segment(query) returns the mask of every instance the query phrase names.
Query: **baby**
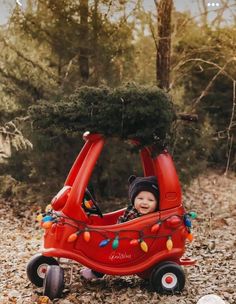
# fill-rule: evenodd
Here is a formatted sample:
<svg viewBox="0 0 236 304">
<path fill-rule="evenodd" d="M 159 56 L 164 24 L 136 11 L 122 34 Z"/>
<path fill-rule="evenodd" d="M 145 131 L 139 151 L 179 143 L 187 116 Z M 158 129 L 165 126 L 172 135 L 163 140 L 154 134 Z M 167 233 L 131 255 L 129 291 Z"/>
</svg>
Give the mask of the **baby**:
<svg viewBox="0 0 236 304">
<path fill-rule="evenodd" d="M 119 223 L 125 222 L 144 215 L 157 211 L 158 207 L 159 192 L 158 190 L 157 181 L 155 176 L 143 177 L 135 177 L 133 174 L 129 179 L 129 194 L 130 204 L 121 217 L 119 217 L 118 222 Z"/>
<path fill-rule="evenodd" d="M 137 177 L 133 175 L 129 179 L 129 198 L 131 203 L 125 211 L 123 215 L 118 218 L 118 223 L 122 223 L 153 212 L 157 211 L 158 207 L 159 193 L 156 176 L 142 177 Z M 101 278 L 105 275 L 95 271 L 88 268 L 83 268 L 80 273 L 82 277 L 88 280 L 96 279 Z"/>
</svg>

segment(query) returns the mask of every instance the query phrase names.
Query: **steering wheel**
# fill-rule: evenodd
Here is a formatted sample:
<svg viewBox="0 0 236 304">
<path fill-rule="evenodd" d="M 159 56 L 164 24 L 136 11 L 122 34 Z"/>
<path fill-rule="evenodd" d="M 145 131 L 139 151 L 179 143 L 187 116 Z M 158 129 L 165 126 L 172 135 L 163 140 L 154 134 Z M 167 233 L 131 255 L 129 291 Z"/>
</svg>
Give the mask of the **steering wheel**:
<svg viewBox="0 0 236 304">
<path fill-rule="evenodd" d="M 102 219 L 103 215 L 102 212 L 94 198 L 88 189 L 89 188 L 86 188 L 84 198 L 82 205 L 84 209 L 84 210 L 90 214 L 96 214 L 100 216 Z M 91 207 L 92 208 L 87 208 L 85 204 L 85 200 L 91 200 L 93 204 Z"/>
</svg>

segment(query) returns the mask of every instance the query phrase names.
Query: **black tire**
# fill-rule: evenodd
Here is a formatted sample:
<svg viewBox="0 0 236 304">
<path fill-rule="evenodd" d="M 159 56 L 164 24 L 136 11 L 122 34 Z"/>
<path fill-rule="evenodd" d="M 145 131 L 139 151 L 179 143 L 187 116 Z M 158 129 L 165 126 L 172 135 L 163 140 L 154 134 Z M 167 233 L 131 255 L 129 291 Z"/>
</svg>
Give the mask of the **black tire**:
<svg viewBox="0 0 236 304">
<path fill-rule="evenodd" d="M 62 292 L 64 288 L 64 270 L 60 266 L 56 266 L 54 265 L 48 267 L 46 275 L 44 280 L 43 289 L 43 295 L 49 297 L 51 301 L 52 300 L 56 298 L 60 298 L 62 294 Z"/>
<path fill-rule="evenodd" d="M 159 264 L 156 268 L 154 268 L 150 277 L 150 283 L 153 290 L 161 294 L 171 294 L 178 293 L 182 291 L 185 285 L 185 275 L 183 270 L 181 266 L 180 267 L 177 263 L 171 262 L 164 262 Z"/>
<path fill-rule="evenodd" d="M 36 255 L 32 257 L 30 261 L 28 262 L 26 270 L 29 280 L 35 285 L 42 288 L 44 279 L 47 269 L 47 267 L 50 265 L 59 265 L 59 264 L 55 258 L 43 256 L 42 254 L 36 254 Z"/>
</svg>

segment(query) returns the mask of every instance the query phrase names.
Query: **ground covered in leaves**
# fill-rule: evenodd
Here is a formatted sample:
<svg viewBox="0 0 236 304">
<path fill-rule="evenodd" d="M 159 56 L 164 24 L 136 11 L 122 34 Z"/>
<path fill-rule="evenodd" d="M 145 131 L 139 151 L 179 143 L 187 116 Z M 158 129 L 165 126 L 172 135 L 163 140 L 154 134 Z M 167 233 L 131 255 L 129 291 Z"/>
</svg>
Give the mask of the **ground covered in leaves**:
<svg viewBox="0 0 236 304">
<path fill-rule="evenodd" d="M 70 290 L 65 290 L 63 299 L 54 300 L 54 303 L 62 304 L 79 303 L 148 303 L 171 304 L 175 303 L 182 304 L 195 304 L 199 298 L 206 294 L 216 294 L 222 297 L 227 304 L 236 304 L 236 242 L 235 238 L 236 224 L 236 177 L 232 175 L 225 176 L 216 172 L 210 172 L 195 180 L 185 193 L 184 202 L 187 211 L 194 211 L 198 212 L 198 218 L 194 223 L 193 231 L 195 239 L 192 243 L 187 245 L 186 255 L 197 258 L 197 266 L 185 268 L 187 279 L 185 289 L 180 295 L 162 296 L 150 291 L 148 284 L 137 277 L 117 277 L 107 276 L 101 280 L 93 282 L 86 282 L 80 279 L 79 274 L 74 280 Z M 41 247 L 42 231 L 35 223 L 35 217 L 38 211 L 37 205 L 27 208 L 14 202 L 7 202 L 3 200 L 0 203 L 0 261 L 1 265 L 0 280 L 0 304 L 18 303 L 27 304 L 51 303 L 48 299 L 41 297 L 42 290 L 33 286 L 27 279 L 25 269 L 28 261 Z M 81 266 L 78 264 L 78 271 Z"/>
</svg>

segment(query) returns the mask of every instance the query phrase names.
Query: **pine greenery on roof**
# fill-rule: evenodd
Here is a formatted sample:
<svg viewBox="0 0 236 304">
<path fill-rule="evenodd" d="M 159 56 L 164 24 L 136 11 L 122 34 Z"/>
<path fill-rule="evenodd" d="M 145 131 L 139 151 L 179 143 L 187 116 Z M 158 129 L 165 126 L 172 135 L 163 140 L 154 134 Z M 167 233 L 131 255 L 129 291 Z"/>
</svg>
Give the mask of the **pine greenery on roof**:
<svg viewBox="0 0 236 304">
<path fill-rule="evenodd" d="M 33 124 L 34 128 L 58 134 L 90 131 L 92 133 L 101 133 L 107 136 L 114 136 L 123 139 L 138 139 L 142 145 L 150 145 L 154 143 L 163 143 L 170 132 L 171 125 L 175 117 L 174 108 L 169 96 L 157 87 L 149 87 L 129 85 L 114 89 L 103 87 L 81 87 L 73 94 L 60 100 L 59 102 L 43 102 L 39 105 L 31 107 L 29 111 Z"/>
</svg>

